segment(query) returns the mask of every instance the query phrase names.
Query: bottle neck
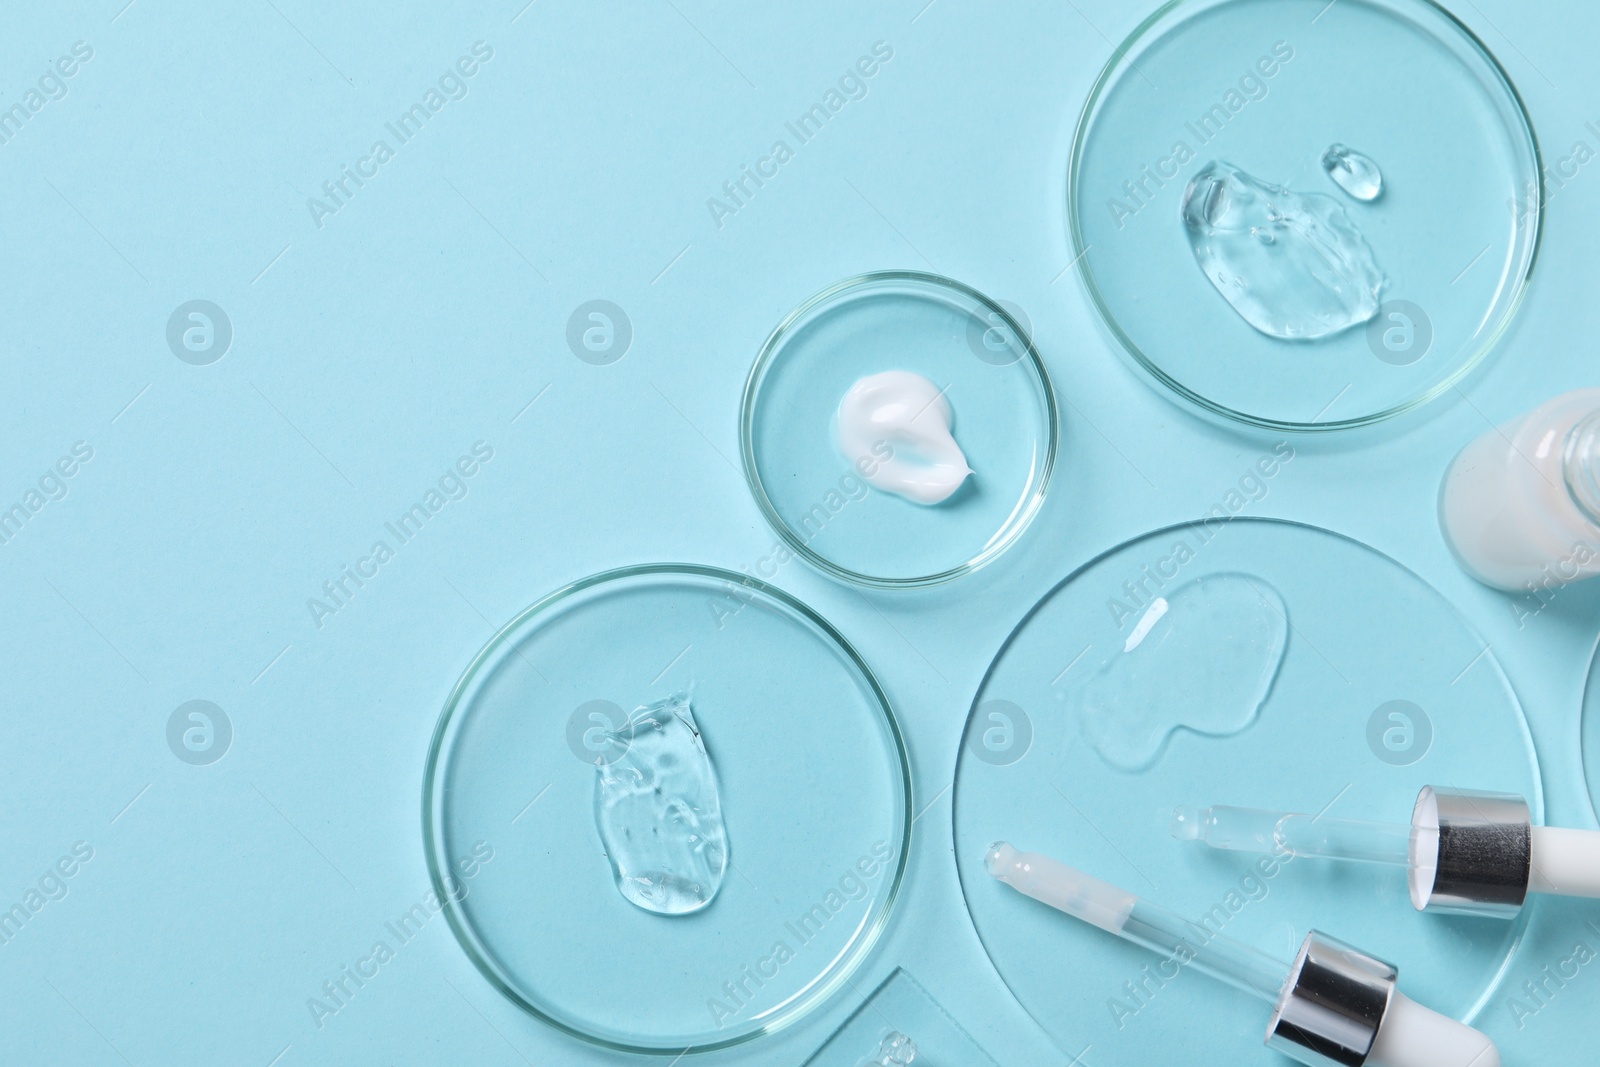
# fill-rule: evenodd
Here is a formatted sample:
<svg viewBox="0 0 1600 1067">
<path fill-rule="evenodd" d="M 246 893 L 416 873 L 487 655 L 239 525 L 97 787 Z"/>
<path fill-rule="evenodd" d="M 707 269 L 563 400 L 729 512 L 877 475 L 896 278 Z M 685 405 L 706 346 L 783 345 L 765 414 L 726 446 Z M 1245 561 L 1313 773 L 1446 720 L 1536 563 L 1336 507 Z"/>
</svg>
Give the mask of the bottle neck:
<svg viewBox="0 0 1600 1067">
<path fill-rule="evenodd" d="M 1569 433 L 1564 446 L 1563 471 L 1568 492 L 1580 511 L 1591 524 L 1600 527 L 1600 410 L 1596 410 L 1578 421 Z"/>
</svg>

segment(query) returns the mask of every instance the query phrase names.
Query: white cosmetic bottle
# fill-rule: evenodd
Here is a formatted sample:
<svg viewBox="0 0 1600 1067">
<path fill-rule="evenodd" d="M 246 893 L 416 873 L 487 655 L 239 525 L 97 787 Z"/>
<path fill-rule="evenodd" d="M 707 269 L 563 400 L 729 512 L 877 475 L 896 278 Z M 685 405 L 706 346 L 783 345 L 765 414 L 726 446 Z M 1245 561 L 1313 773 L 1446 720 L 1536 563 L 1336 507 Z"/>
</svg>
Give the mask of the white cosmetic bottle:
<svg viewBox="0 0 1600 1067">
<path fill-rule="evenodd" d="M 1583 389 L 1557 396 L 1523 417 L 1474 440 L 1458 456 L 1445 476 L 1440 497 L 1440 520 L 1445 539 L 1464 568 L 1481 582 L 1508 591 L 1540 592 L 1600 574 L 1600 389 Z"/>
</svg>

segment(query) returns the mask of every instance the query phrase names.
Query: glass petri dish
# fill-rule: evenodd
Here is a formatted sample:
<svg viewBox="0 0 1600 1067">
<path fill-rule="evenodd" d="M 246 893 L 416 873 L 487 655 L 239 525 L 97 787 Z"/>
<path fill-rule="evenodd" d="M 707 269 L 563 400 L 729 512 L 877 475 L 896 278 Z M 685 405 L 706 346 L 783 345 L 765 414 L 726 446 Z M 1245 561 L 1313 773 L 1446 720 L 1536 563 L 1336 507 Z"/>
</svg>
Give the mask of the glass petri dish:
<svg viewBox="0 0 1600 1067">
<path fill-rule="evenodd" d="M 1405 412 L 1449 390 L 1486 356 L 1519 307 L 1533 266 L 1541 232 L 1542 169 L 1535 136 L 1514 86 L 1481 41 L 1444 9 L 1425 0 L 1174 0 L 1153 13 L 1119 46 L 1094 86 L 1078 122 L 1068 181 L 1068 216 L 1074 255 L 1082 257 L 1081 276 L 1100 318 L 1131 361 L 1177 397 L 1220 419 L 1275 429 L 1325 431 L 1371 424 Z M 1316 340 L 1282 340 L 1256 330 L 1223 298 L 1196 262 L 1180 212 L 1188 182 L 1211 161 L 1227 162 L 1259 180 L 1300 193 L 1331 196 L 1365 238 L 1385 279 L 1370 320 Z M 1345 194 L 1322 168 L 1322 156 L 1339 143 L 1374 160 L 1382 174 L 1382 193 L 1369 203 Z"/>
<path fill-rule="evenodd" d="M 876 587 L 926 586 L 952 580 L 990 562 L 1022 534 L 1043 501 L 1057 448 L 1057 412 L 1047 373 L 1027 333 L 1010 311 L 970 287 L 936 275 L 895 270 L 849 278 L 817 294 L 790 313 L 768 337 L 749 375 L 742 403 L 741 446 L 745 474 L 755 500 L 782 541 L 762 563 L 774 572 L 792 553 L 838 579 Z M 951 431 L 974 472 L 954 495 L 936 505 L 920 504 L 868 485 L 834 444 L 838 407 L 852 385 L 865 376 L 892 370 L 911 371 L 936 384 L 952 411 Z"/>
<path fill-rule="evenodd" d="M 828 623 L 789 595 L 747 577 L 707 567 L 661 564 L 600 573 L 554 592 L 518 615 L 479 652 L 448 699 L 429 750 L 423 804 L 425 848 L 431 879 L 459 943 L 484 976 L 515 1004 L 559 1030 L 609 1049 L 674 1055 L 748 1042 L 798 1019 L 832 994 L 860 963 L 886 924 L 903 876 L 909 833 L 910 778 L 901 735 L 885 696 L 860 657 Z M 700 908 L 670 915 L 625 898 L 612 861 L 636 870 L 679 870 L 694 840 L 716 841 L 720 825 L 725 843 Z M 598 778 L 635 772 L 679 794 L 650 820 L 607 806 L 609 833 L 602 837 Z M 686 697 L 703 756 L 681 730 L 665 745 L 625 726 L 634 709 Z M 711 762 L 720 814 L 704 795 L 679 788 L 697 759 Z M 648 866 L 662 849 L 676 858 L 662 867 Z"/>
<path fill-rule="evenodd" d="M 1600 821 L 1600 644 L 1597 645 L 1589 673 L 1581 718 L 1581 746 L 1588 792 L 1596 819 Z"/>
<path fill-rule="evenodd" d="M 978 691 L 959 753 L 954 802 L 955 858 L 969 913 L 995 968 L 1022 1005 L 1065 1051 L 1114 1046 L 1129 1063 L 1233 1064 L 1262 1039 L 1269 1008 L 1247 996 L 1029 900 L 987 876 L 982 857 L 995 840 L 1042 852 L 1288 962 L 1311 926 L 1398 964 L 1409 997 L 1466 1020 L 1485 1007 L 1522 941 L 1527 913 L 1515 923 L 1415 914 L 1401 867 L 1292 860 L 1264 876 L 1254 856 L 1172 839 L 1169 826 L 1175 806 L 1221 804 L 1406 823 L 1419 788 L 1430 783 L 1521 793 L 1542 822 L 1542 784 L 1532 739 L 1513 689 L 1486 644 L 1434 589 L 1387 557 L 1338 534 L 1286 522 L 1240 518 L 1176 526 L 1124 543 L 1072 574 L 1031 609 L 1001 649 Z M 1124 649 L 1153 641 L 1142 660 L 1125 659 Z"/>
</svg>

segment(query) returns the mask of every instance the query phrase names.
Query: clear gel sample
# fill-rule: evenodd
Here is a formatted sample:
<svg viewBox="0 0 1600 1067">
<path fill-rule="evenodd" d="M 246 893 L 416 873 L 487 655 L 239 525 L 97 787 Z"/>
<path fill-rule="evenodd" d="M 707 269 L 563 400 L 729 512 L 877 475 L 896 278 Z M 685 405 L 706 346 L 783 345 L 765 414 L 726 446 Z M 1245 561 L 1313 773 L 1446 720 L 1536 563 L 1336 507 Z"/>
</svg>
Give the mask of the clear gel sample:
<svg viewBox="0 0 1600 1067">
<path fill-rule="evenodd" d="M 1287 648 L 1288 626 L 1286 609 L 1278 593 L 1261 578 L 1241 574 L 1223 573 L 1197 578 L 1150 602 L 1140 615 L 1127 617 L 1125 644 L 1067 696 L 1083 736 L 1101 757 L 1117 769 L 1134 773 L 1155 764 L 1172 733 L 1181 728 L 1212 737 L 1233 735 L 1252 725 L 1276 678 Z"/>
<path fill-rule="evenodd" d="M 1368 202 L 1375 200 L 1383 191 L 1383 177 L 1377 164 L 1369 157 L 1336 142 L 1328 148 L 1320 159 L 1323 169 L 1336 184 L 1353 198 L 1359 201 Z"/>
<path fill-rule="evenodd" d="M 1253 328 L 1271 337 L 1289 340 L 1313 340 L 1331 335 L 1373 318 L 1384 281 L 1373 252 L 1340 203 L 1331 196 L 1296 192 L 1262 181 L 1225 162 L 1214 161 L 1203 167 L 1187 185 L 1182 204 L 1182 218 L 1195 260 L 1217 290 Z"/>
<path fill-rule="evenodd" d="M 727 865 L 728 846 L 715 771 L 686 696 L 681 694 L 636 709 L 613 739 L 626 748 L 618 759 L 597 767 L 595 818 L 620 893 L 642 909 L 664 915 L 685 915 L 707 907 L 721 886 Z"/>
<path fill-rule="evenodd" d="M 878 1048 L 871 1057 L 862 1061 L 859 1067 L 909 1067 L 917 1062 L 917 1047 L 911 1038 L 896 1030 L 890 1030 L 882 1036 Z"/>
</svg>

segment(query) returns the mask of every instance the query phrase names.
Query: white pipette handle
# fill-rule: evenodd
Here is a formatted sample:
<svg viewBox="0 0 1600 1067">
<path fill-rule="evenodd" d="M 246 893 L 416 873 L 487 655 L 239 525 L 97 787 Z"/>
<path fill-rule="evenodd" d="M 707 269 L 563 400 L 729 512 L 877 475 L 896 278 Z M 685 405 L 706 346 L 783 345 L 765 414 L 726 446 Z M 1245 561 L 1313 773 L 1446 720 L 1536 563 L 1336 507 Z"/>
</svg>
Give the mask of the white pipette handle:
<svg viewBox="0 0 1600 1067">
<path fill-rule="evenodd" d="M 1534 892 L 1570 896 L 1595 898 L 1600 896 L 1600 832 L 1583 830 L 1536 826 L 1531 828 L 1532 851 L 1529 889 Z"/>
</svg>

